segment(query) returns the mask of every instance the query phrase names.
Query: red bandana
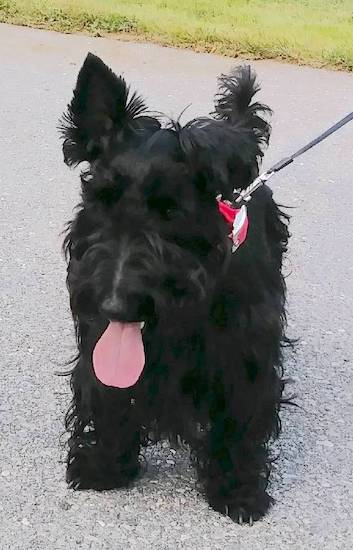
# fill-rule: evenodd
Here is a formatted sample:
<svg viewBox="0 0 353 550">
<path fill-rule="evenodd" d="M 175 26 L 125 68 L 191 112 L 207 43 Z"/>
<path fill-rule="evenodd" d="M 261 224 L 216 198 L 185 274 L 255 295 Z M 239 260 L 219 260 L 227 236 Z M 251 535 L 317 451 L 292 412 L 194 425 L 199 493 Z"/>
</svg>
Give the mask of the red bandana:
<svg viewBox="0 0 353 550">
<path fill-rule="evenodd" d="M 244 205 L 239 209 L 235 208 L 226 202 L 224 201 L 218 200 L 218 207 L 220 212 L 228 224 L 231 230 L 229 236 L 233 242 L 232 253 L 245 241 L 247 234 L 249 222 L 248 221 L 246 206 Z"/>
</svg>

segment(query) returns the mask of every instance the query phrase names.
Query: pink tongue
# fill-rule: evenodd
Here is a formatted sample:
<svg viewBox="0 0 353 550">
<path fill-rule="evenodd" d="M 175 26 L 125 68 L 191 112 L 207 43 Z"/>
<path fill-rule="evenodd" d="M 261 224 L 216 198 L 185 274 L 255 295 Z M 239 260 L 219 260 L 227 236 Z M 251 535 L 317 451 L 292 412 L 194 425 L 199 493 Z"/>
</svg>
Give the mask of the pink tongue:
<svg viewBox="0 0 353 550">
<path fill-rule="evenodd" d="M 95 346 L 93 353 L 93 365 L 96 376 L 104 385 L 122 388 L 126 388 L 134 385 L 140 376 L 144 367 L 145 361 L 145 356 L 140 325 L 140 323 L 130 323 L 110 322 L 107 328 Z"/>
</svg>

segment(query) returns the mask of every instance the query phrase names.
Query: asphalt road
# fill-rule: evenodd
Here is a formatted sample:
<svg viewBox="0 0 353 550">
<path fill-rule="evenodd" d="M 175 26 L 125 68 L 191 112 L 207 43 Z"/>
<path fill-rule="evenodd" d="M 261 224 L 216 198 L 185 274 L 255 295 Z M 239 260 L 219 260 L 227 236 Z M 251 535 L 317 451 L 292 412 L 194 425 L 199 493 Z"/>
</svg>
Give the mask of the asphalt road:
<svg viewBox="0 0 353 550">
<path fill-rule="evenodd" d="M 282 412 L 284 431 L 278 446 L 280 454 L 270 488 L 278 502 L 269 515 L 253 527 L 239 526 L 211 510 L 196 490 L 185 452 L 176 452 L 166 444 L 150 452 L 148 473 L 131 490 L 105 493 L 73 492 L 64 484 L 64 454 L 59 438 L 63 430 L 63 416 L 70 398 L 68 379 L 54 376 L 75 349 L 65 286 L 65 266 L 60 253 L 60 233 L 78 198 L 78 175 L 63 166 L 56 123 L 70 97 L 80 64 L 89 50 L 98 54 L 118 72 L 123 71 L 148 100 L 152 109 L 176 115 L 188 104 L 193 102 L 183 119 L 210 111 L 217 75 L 234 64 L 233 60 L 144 44 L 66 35 L 0 25 L 0 340 L 1 369 L 0 388 L 0 549 L 9 550 L 135 549 L 140 550 L 280 550 L 284 549 L 349 550 L 353 547 L 353 393 L 352 352 L 353 268 L 352 238 L 353 232 L 353 124 L 349 125 L 273 179 L 276 200 L 292 207 L 292 238 L 286 271 L 289 275 L 289 335 L 302 338 L 295 357 L 287 357 L 286 374 L 294 379 L 299 408 Z M 273 137 L 265 162 L 266 167 L 316 135 L 352 109 L 353 77 L 347 74 L 278 64 L 274 62 L 253 62 L 263 84 L 262 98 L 275 110 Z"/>
</svg>

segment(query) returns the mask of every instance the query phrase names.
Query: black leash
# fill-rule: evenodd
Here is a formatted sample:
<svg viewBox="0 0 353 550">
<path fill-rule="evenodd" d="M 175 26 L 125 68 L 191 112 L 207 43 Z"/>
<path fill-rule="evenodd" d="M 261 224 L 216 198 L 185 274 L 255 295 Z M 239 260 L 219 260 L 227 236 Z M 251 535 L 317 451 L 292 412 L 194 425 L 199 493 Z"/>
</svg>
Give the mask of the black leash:
<svg viewBox="0 0 353 550">
<path fill-rule="evenodd" d="M 333 133 L 352 120 L 353 120 L 353 112 L 350 113 L 306 145 L 298 150 L 289 157 L 285 157 L 259 176 L 245 189 L 239 192 L 238 190 L 234 189 L 234 194 L 239 194 L 235 200 L 236 203 L 247 202 L 251 199 L 253 192 L 266 182 L 276 173 L 293 162 L 298 157 L 325 139 Z"/>
</svg>

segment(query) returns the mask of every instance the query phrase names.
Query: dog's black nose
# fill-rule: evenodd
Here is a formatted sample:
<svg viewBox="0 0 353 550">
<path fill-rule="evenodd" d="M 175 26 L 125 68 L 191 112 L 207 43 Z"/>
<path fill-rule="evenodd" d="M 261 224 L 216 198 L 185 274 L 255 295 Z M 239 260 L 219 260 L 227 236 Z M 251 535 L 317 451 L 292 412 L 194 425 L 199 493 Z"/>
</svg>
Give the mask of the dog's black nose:
<svg viewBox="0 0 353 550">
<path fill-rule="evenodd" d="M 137 297 L 133 297 L 132 295 L 126 296 L 119 296 L 115 294 L 105 298 L 102 303 L 101 310 L 104 316 L 111 320 L 126 322 L 131 322 L 138 321 L 138 312 L 139 306 Z"/>
<path fill-rule="evenodd" d="M 118 299 L 114 296 L 115 297 L 106 297 L 103 301 L 101 307 L 101 311 L 103 315 L 109 319 L 113 320 L 117 318 L 124 308 L 123 303 Z"/>
<path fill-rule="evenodd" d="M 130 293 L 126 293 L 125 295 L 119 295 L 115 294 L 111 296 L 106 296 L 102 303 L 101 308 L 102 314 L 109 320 L 125 322 L 129 322 L 144 321 L 151 311 L 151 299 L 143 295 Z"/>
</svg>

